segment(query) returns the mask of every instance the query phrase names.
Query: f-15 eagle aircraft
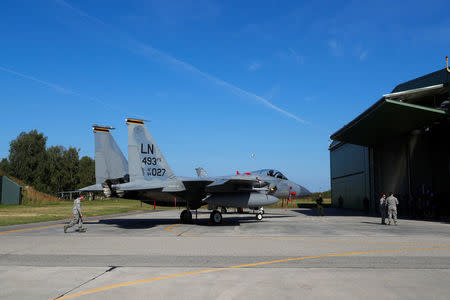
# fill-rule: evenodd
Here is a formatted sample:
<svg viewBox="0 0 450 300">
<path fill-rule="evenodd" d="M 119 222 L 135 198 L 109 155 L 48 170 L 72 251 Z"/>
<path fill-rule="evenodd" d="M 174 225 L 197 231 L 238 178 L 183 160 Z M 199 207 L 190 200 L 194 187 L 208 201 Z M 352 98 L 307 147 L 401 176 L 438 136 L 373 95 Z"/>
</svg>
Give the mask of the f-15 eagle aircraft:
<svg viewBox="0 0 450 300">
<path fill-rule="evenodd" d="M 254 176 L 235 175 L 217 178 L 194 178 L 176 177 L 147 128 L 143 120 L 133 119 L 127 119 L 128 133 L 128 156 L 129 182 L 111 185 L 113 189 L 128 199 L 135 199 L 150 203 L 155 201 L 173 204 L 175 196 L 177 203 L 186 205 L 187 209 L 182 211 L 180 218 L 182 222 L 192 222 L 192 216 L 191 209 L 197 209 L 208 203 L 208 208 L 212 210 L 210 217 L 215 224 L 222 222 L 222 214 L 215 208 L 219 206 L 236 207 L 260 207 L 277 203 L 279 199 L 269 194 L 267 188 L 259 187 L 263 184 Z M 257 221 L 262 219 L 262 214 L 259 210 L 256 214 Z"/>
<path fill-rule="evenodd" d="M 192 215 L 190 209 L 196 209 L 205 204 L 212 210 L 211 219 L 214 223 L 220 223 L 222 219 L 221 213 L 215 209 L 219 206 L 226 207 L 249 207 L 257 211 L 256 216 L 257 220 L 262 220 L 262 207 L 279 201 L 276 196 L 290 193 L 300 195 L 301 187 L 280 177 L 277 172 L 267 175 L 272 176 L 271 180 L 265 181 L 257 178 L 266 176 L 257 170 L 254 175 L 246 173 L 233 176 L 194 178 L 177 177 L 170 168 L 156 143 L 146 127 L 143 120 L 127 119 L 129 145 L 128 149 L 129 163 L 129 171 L 126 160 L 109 132 L 110 127 L 94 125 L 96 174 L 96 185 L 91 186 L 81 189 L 81 191 L 104 191 L 106 196 L 115 195 L 132 199 L 136 199 L 151 204 L 155 201 L 159 205 L 173 206 L 175 202 L 188 208 L 181 213 L 180 218 L 182 222 L 192 222 Z"/>
<path fill-rule="evenodd" d="M 280 171 L 272 169 L 263 169 L 254 171 L 242 173 L 237 172 L 237 174 L 246 175 L 251 175 L 255 176 L 260 182 L 264 182 L 267 184 L 271 194 L 272 195 L 278 198 L 288 198 L 289 196 L 293 196 L 302 197 L 311 195 L 311 192 L 302 186 L 290 180 L 283 175 Z M 199 178 L 209 178 L 208 174 L 201 166 L 195 169 Z"/>
</svg>

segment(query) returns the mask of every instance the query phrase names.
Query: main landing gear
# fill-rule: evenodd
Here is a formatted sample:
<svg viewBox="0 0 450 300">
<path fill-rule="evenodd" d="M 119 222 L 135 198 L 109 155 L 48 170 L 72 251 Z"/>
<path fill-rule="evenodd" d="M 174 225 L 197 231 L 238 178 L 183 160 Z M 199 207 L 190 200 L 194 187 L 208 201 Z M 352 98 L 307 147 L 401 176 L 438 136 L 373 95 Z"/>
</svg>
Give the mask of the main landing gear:
<svg viewBox="0 0 450 300">
<path fill-rule="evenodd" d="M 222 221 L 222 216 L 221 212 L 220 212 L 217 210 L 213 210 L 210 215 L 210 220 L 215 224 L 220 224 Z"/>
<path fill-rule="evenodd" d="M 188 224 L 192 223 L 192 214 L 190 210 L 183 210 L 180 215 L 180 223 L 184 224 Z"/>
</svg>

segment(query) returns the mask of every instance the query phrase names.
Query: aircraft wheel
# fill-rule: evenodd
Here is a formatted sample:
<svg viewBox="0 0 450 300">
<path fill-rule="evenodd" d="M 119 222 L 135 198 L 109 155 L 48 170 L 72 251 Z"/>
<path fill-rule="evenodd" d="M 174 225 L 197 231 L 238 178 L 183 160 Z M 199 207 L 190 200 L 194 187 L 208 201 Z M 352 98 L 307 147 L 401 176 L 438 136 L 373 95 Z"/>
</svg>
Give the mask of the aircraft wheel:
<svg viewBox="0 0 450 300">
<path fill-rule="evenodd" d="M 192 223 L 192 214 L 190 210 L 183 210 L 180 215 L 180 222 L 186 224 Z"/>
<path fill-rule="evenodd" d="M 265 213 L 264 210 L 262 206 L 260 210 L 261 214 L 265 215 L 263 214 Z"/>
<path fill-rule="evenodd" d="M 257 221 L 261 221 L 263 219 L 263 215 L 261 213 L 257 213 L 256 216 Z"/>
<path fill-rule="evenodd" d="M 211 213 L 210 217 L 211 221 L 215 224 L 220 224 L 222 221 L 222 215 L 219 211 L 215 210 Z"/>
<path fill-rule="evenodd" d="M 224 214 L 228 213 L 227 212 L 227 211 L 226 207 L 222 207 L 221 209 L 221 213 Z"/>
</svg>

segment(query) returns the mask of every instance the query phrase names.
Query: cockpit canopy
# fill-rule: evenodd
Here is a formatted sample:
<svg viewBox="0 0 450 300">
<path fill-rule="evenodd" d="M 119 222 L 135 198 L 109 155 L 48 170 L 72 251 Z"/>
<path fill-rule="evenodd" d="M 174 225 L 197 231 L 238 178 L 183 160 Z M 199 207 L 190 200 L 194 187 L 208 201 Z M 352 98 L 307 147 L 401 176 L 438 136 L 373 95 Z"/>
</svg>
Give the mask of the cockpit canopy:
<svg viewBox="0 0 450 300">
<path fill-rule="evenodd" d="M 252 173 L 257 174 L 265 175 L 281 179 L 288 180 L 280 171 L 272 169 L 262 169 L 264 170 L 260 170 L 252 172 Z"/>
</svg>

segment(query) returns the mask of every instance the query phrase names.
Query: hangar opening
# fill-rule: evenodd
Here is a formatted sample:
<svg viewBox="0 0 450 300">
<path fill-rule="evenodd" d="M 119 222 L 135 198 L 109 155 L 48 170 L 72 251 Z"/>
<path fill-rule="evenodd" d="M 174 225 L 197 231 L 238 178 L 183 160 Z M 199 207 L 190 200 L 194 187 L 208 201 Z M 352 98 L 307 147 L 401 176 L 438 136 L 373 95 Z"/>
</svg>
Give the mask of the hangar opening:
<svg viewBox="0 0 450 300">
<path fill-rule="evenodd" d="M 450 136 L 449 91 L 450 72 L 446 68 L 395 86 L 392 92 L 384 95 L 373 105 L 331 136 L 333 141 L 329 147 L 332 197 L 332 206 L 369 211 L 373 215 L 379 211 L 378 202 L 382 193 L 394 192 L 400 203 L 398 209 L 400 215 L 421 218 L 429 218 L 450 216 L 450 149 L 448 140 Z"/>
</svg>

